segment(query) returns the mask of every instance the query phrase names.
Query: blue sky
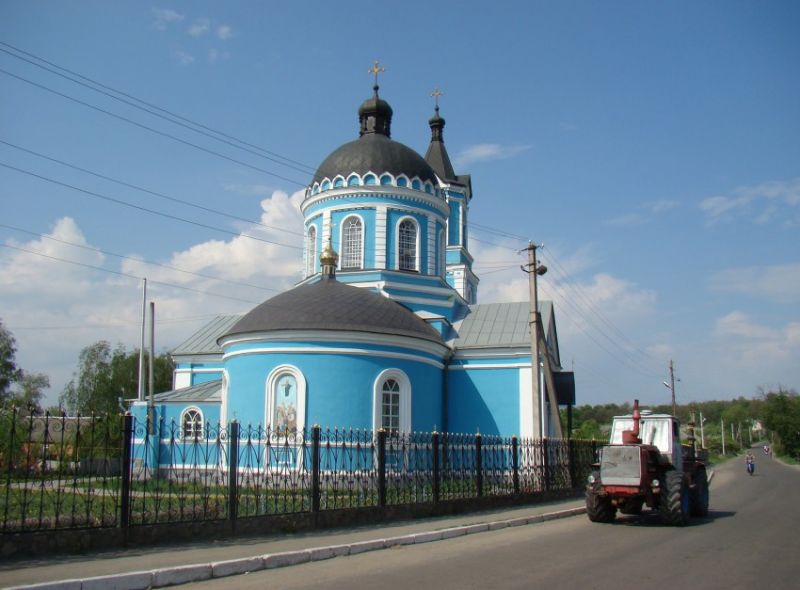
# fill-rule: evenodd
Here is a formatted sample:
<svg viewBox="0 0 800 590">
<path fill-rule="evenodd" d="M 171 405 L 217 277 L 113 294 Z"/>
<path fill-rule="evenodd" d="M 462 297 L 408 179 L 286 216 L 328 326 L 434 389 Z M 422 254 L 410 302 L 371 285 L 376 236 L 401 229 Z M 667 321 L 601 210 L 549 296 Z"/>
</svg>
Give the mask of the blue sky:
<svg viewBox="0 0 800 590">
<path fill-rule="evenodd" d="M 17 339 L 19 365 L 51 376 L 53 401 L 75 368 L 81 348 L 100 339 L 137 346 L 141 301 L 137 277 L 148 276 L 157 309 L 157 349 L 174 347 L 215 314 L 242 312 L 300 279 L 302 221 L 297 208 L 303 183 L 329 152 L 357 136 L 357 107 L 372 91 L 368 68 L 376 58 L 385 66 L 380 93 L 394 107 L 393 138 L 425 153 L 435 87 L 441 88 L 446 143 L 457 173 L 473 175 L 472 244 L 483 302 L 528 299 L 520 251 L 530 239 L 545 245 L 540 257 L 551 270 L 542 280 L 540 297 L 555 300 L 563 364 L 576 370 L 578 403 L 624 402 L 638 396 L 645 403 L 667 402 L 668 360 L 676 361 L 678 401 L 754 396 L 762 388 L 800 388 L 800 69 L 800 6 L 795 2 L 297 2 L 6 2 L 0 4 L 0 315 Z M 36 65 L 101 84 L 275 154 L 237 149 L 94 91 Z M 76 167 L 206 208 L 192 207 L 93 176 Z"/>
</svg>

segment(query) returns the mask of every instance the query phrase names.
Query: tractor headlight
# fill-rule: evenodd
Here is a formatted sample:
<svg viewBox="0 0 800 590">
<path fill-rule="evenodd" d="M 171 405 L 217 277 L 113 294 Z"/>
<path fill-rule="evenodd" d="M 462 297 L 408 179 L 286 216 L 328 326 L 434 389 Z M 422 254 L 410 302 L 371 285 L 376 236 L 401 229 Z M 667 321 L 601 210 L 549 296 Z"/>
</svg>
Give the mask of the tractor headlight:
<svg viewBox="0 0 800 590">
<path fill-rule="evenodd" d="M 590 474 L 587 479 L 588 479 L 588 483 L 591 484 L 595 483 L 596 479 L 595 474 Z"/>
<path fill-rule="evenodd" d="M 660 483 L 658 479 L 653 479 L 652 482 L 652 487 L 654 488 L 658 488 L 660 485 Z"/>
</svg>

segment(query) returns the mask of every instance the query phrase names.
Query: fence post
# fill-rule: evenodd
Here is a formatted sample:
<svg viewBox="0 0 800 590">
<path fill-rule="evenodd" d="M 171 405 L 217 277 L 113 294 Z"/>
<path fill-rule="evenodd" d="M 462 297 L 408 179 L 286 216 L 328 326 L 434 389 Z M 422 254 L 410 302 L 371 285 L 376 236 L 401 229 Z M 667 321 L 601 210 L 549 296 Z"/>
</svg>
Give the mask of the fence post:
<svg viewBox="0 0 800 590">
<path fill-rule="evenodd" d="M 476 477 L 477 497 L 483 497 L 482 449 L 482 441 L 480 433 L 478 432 L 475 438 L 475 443 L 476 455 L 475 459 Z"/>
<path fill-rule="evenodd" d="M 233 420 L 230 424 L 229 443 L 229 450 L 228 491 L 228 518 L 234 530 L 238 514 L 238 463 L 240 431 L 240 425 L 237 420 Z"/>
<path fill-rule="evenodd" d="M 550 479 L 550 469 L 549 450 L 548 439 L 543 437 L 542 442 L 543 465 L 544 489 L 545 491 L 549 491 L 551 482 Z"/>
<path fill-rule="evenodd" d="M 432 434 L 432 475 L 433 479 L 432 484 L 433 499 L 434 503 L 438 503 L 440 499 L 440 472 L 439 449 L 439 433 L 435 431 Z"/>
<path fill-rule="evenodd" d="M 377 438 L 378 446 L 377 451 L 378 455 L 377 459 L 378 479 L 378 505 L 381 507 L 385 507 L 387 503 L 386 482 L 386 431 L 382 428 L 377 431 Z"/>
<path fill-rule="evenodd" d="M 519 495 L 520 491 L 519 466 L 518 456 L 519 444 L 516 436 L 512 436 L 511 443 L 512 441 L 512 477 L 514 493 Z"/>
<path fill-rule="evenodd" d="M 570 488 L 573 489 L 576 487 L 576 480 L 575 452 L 575 448 L 574 439 L 571 438 L 567 440 L 568 446 L 569 478 Z"/>
<path fill-rule="evenodd" d="M 124 536 L 127 537 L 127 531 L 130 526 L 130 506 L 131 484 L 132 453 L 133 425 L 134 418 L 130 413 L 126 413 L 123 417 L 123 429 L 121 471 L 120 506 L 120 526 L 124 532 Z"/>
<path fill-rule="evenodd" d="M 312 429 L 312 511 L 315 517 L 315 524 L 317 516 L 320 511 L 321 500 L 320 477 L 320 468 L 321 428 L 319 425 L 314 425 Z"/>
</svg>

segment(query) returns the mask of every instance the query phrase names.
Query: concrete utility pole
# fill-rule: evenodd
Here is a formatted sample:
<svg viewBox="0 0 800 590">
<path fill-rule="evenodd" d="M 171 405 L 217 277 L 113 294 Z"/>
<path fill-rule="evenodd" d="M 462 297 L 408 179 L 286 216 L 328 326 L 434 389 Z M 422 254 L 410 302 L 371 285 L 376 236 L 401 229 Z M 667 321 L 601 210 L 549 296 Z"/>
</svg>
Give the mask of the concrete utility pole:
<svg viewBox="0 0 800 590">
<path fill-rule="evenodd" d="M 150 341 L 149 354 L 148 389 L 149 393 L 148 406 L 148 419 L 151 434 L 155 433 L 154 388 L 154 359 L 155 351 L 154 344 L 155 338 L 154 334 L 155 326 L 155 302 L 151 301 L 150 304 Z"/>
<path fill-rule="evenodd" d="M 699 413 L 700 417 L 700 421 L 701 439 L 701 448 L 705 449 L 704 432 L 704 424 L 705 418 L 704 420 L 702 412 Z"/>
<path fill-rule="evenodd" d="M 725 436 L 724 421 L 721 417 L 721 434 L 722 450 L 722 454 L 725 455 Z"/>
<path fill-rule="evenodd" d="M 144 363 L 145 345 L 146 317 L 146 305 L 147 283 L 147 279 L 143 278 L 142 314 L 141 327 L 141 334 L 138 379 L 138 401 L 145 401 Z"/>
<path fill-rule="evenodd" d="M 539 322 L 537 277 L 546 273 L 546 266 L 538 264 L 536 257 L 537 246 L 530 241 L 527 249 L 528 255 L 528 264 L 520 268 L 528 274 L 529 284 L 530 319 L 529 321 L 531 338 L 531 359 L 533 395 L 532 412 L 533 427 L 532 438 L 539 439 L 544 437 L 541 377 L 539 367 L 539 359 L 540 355 L 538 329 Z"/>
<path fill-rule="evenodd" d="M 670 383 L 664 382 L 661 383 L 671 391 L 672 415 L 677 417 L 676 399 L 675 390 L 675 386 L 674 365 L 671 359 L 669 364 L 670 378 Z"/>
</svg>

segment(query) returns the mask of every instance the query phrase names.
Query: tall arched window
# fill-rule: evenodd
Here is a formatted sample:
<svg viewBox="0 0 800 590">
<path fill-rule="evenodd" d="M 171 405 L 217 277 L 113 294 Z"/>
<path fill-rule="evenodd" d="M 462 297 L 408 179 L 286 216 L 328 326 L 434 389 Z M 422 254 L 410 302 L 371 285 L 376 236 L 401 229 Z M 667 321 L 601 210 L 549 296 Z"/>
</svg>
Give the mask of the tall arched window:
<svg viewBox="0 0 800 590">
<path fill-rule="evenodd" d="M 438 255 L 438 274 L 443 277 L 446 276 L 446 248 L 445 233 L 444 229 L 439 231 L 438 242 L 438 246 L 439 250 Z"/>
<path fill-rule="evenodd" d="M 411 428 L 411 388 L 410 381 L 405 373 L 396 369 L 389 369 L 382 372 L 375 381 L 374 388 L 373 415 L 373 426 L 375 430 L 382 429 L 391 434 L 410 432 Z"/>
<path fill-rule="evenodd" d="M 185 440 L 196 440 L 202 438 L 203 432 L 203 417 L 201 411 L 196 408 L 187 408 L 182 415 L 182 435 Z"/>
<path fill-rule="evenodd" d="M 341 269 L 361 269 L 363 265 L 362 259 L 363 229 L 361 220 L 355 216 L 351 216 L 344 220 L 342 231 L 342 246 Z"/>
<path fill-rule="evenodd" d="M 316 266 L 316 225 L 312 225 L 308 227 L 306 242 L 306 275 L 309 276 L 314 274 Z"/>
<path fill-rule="evenodd" d="M 406 218 L 400 223 L 398 229 L 398 268 L 401 270 L 407 270 L 414 271 L 418 270 L 417 241 L 417 224 L 411 219 Z"/>
</svg>

